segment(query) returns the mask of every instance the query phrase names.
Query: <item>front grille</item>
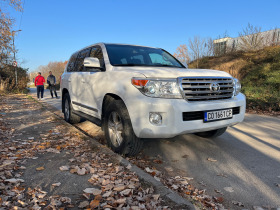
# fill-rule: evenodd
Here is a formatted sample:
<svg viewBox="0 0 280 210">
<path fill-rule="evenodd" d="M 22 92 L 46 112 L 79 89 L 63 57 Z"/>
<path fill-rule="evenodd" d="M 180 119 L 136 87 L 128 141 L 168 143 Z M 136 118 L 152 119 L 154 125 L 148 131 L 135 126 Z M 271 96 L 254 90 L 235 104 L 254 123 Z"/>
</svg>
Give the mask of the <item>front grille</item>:
<svg viewBox="0 0 280 210">
<path fill-rule="evenodd" d="M 189 78 L 179 78 L 181 88 L 183 95 L 184 98 L 189 101 L 199 101 L 220 100 L 228 99 L 232 98 L 234 90 L 234 86 L 233 79 L 231 78 L 207 77 L 191 77 Z"/>
<path fill-rule="evenodd" d="M 205 119 L 204 118 L 204 111 L 196 111 L 194 112 L 183 112 L 183 121 L 201 120 Z M 233 111 L 233 115 L 236 115 L 240 113 L 240 107 L 232 107 Z M 207 110 L 210 111 L 212 110 Z"/>
</svg>

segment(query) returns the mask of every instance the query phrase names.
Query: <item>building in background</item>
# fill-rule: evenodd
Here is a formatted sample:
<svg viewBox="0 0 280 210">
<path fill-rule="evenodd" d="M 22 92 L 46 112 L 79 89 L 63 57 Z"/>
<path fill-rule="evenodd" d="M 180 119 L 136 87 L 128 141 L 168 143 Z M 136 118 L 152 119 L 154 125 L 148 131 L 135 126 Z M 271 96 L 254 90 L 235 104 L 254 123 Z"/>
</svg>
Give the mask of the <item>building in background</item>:
<svg viewBox="0 0 280 210">
<path fill-rule="evenodd" d="M 238 37 L 234 38 L 228 37 L 223 38 L 214 40 L 213 42 L 214 46 L 214 55 L 217 56 L 225 54 L 229 52 L 239 51 L 241 50 L 245 51 L 250 50 L 257 50 L 267 46 L 271 46 L 280 45 L 280 29 L 278 28 L 276 29 L 267 31 L 248 35 L 246 36 Z"/>
</svg>

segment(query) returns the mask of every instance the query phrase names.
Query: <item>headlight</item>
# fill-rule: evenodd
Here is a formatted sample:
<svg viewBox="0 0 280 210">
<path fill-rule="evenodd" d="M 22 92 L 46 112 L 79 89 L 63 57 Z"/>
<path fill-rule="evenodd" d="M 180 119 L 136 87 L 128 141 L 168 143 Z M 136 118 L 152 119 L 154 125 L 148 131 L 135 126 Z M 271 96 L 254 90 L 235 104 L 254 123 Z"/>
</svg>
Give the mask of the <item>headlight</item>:
<svg viewBox="0 0 280 210">
<path fill-rule="evenodd" d="M 238 95 L 241 90 L 241 85 L 240 81 L 236 78 L 232 79 L 234 80 L 234 94 L 235 96 Z"/>
<path fill-rule="evenodd" d="M 167 98 L 182 98 L 179 88 L 177 84 L 177 80 L 175 79 L 146 79 L 132 78 L 132 83 L 139 91 L 145 95 L 150 97 Z"/>
</svg>

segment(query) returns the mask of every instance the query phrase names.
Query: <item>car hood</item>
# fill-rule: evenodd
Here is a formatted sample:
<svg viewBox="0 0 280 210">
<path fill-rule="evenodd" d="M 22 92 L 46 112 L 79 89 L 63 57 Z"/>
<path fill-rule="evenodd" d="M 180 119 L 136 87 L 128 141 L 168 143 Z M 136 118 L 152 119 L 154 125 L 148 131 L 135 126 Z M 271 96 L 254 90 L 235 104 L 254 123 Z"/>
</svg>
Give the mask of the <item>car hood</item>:
<svg viewBox="0 0 280 210">
<path fill-rule="evenodd" d="M 200 77 L 198 76 L 205 77 L 231 77 L 231 75 L 223 71 L 214 70 L 206 69 L 187 69 L 183 68 L 155 67 L 114 67 L 114 71 L 128 72 L 132 73 L 139 73 L 145 76 L 146 77 L 169 78 L 186 77 Z"/>
</svg>

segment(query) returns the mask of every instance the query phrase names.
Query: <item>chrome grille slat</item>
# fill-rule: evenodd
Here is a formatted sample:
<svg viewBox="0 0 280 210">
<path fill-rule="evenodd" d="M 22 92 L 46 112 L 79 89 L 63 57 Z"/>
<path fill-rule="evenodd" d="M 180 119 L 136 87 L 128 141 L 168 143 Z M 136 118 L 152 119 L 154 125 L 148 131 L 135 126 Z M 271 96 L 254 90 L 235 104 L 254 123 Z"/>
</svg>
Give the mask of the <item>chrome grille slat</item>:
<svg viewBox="0 0 280 210">
<path fill-rule="evenodd" d="M 205 80 L 199 81 L 200 80 L 196 80 L 194 81 L 190 81 L 188 82 L 182 81 L 182 84 L 189 83 L 199 83 L 197 84 L 205 83 L 210 84 L 211 82 L 226 83 L 232 83 L 232 81 L 222 80 L 211 80 L 213 81 L 209 80 Z"/>
<path fill-rule="evenodd" d="M 211 94 L 214 92 L 208 91 L 197 91 L 187 90 L 189 91 L 185 90 L 184 91 L 185 95 L 190 94 L 192 95 L 197 94 Z M 221 90 L 217 93 L 232 93 L 232 90 Z"/>
<path fill-rule="evenodd" d="M 192 89 L 197 88 L 209 88 L 210 83 L 207 85 L 183 85 L 182 83 L 182 87 L 185 88 L 194 88 Z M 230 87 L 234 86 L 231 84 L 227 84 L 229 85 L 220 85 L 220 87 Z"/>
<path fill-rule="evenodd" d="M 199 101 L 218 100 L 222 100 L 231 98 L 233 96 L 234 88 L 233 80 L 232 78 L 210 77 L 199 77 L 195 78 L 193 77 L 191 78 L 179 78 L 179 81 L 182 93 L 184 98 L 189 101 Z M 218 86 L 218 90 L 215 91 L 215 89 L 211 89 L 211 84 L 212 84 L 214 83 Z"/>
</svg>

